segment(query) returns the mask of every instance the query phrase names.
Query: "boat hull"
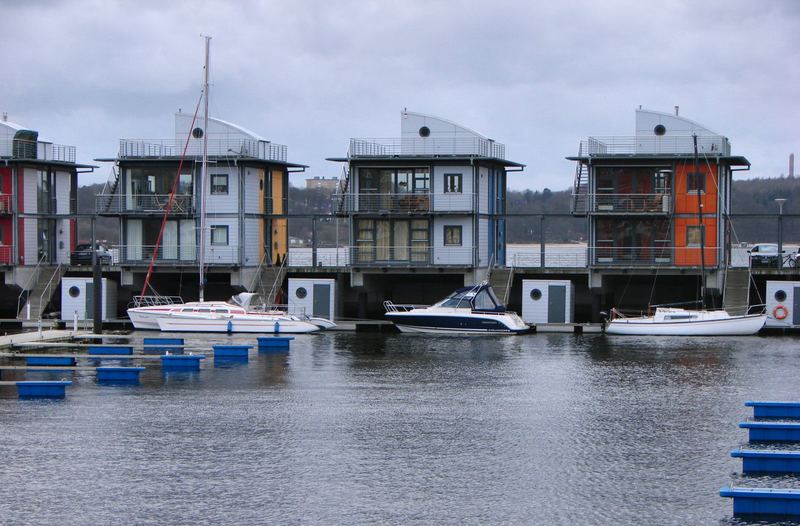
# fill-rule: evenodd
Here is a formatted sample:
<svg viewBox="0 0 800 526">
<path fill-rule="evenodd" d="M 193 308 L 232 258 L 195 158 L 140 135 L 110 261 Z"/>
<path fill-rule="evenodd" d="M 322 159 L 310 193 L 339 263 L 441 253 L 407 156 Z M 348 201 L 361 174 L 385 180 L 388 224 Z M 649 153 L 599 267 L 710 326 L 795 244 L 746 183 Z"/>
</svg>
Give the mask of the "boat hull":
<svg viewBox="0 0 800 526">
<path fill-rule="evenodd" d="M 308 322 L 283 318 L 279 319 L 254 319 L 250 317 L 242 319 L 230 318 L 205 318 L 170 316 L 158 318 L 157 324 L 162 332 L 191 332 L 214 333 L 256 333 L 265 334 L 288 333 L 309 333 L 319 331 L 320 327 Z"/>
<path fill-rule="evenodd" d="M 156 310 L 151 307 L 147 310 L 139 308 L 134 308 L 128 309 L 127 314 L 135 329 L 140 330 L 159 330 L 158 319 L 168 315 L 170 309 L 166 308 L 160 310 Z"/>
<path fill-rule="evenodd" d="M 636 335 L 675 336 L 727 336 L 750 335 L 755 334 L 763 328 L 767 317 L 766 313 L 761 315 L 733 316 L 728 318 L 704 320 L 680 321 L 656 321 L 651 318 L 638 318 L 616 319 L 607 323 L 605 330 L 606 334 L 615 335 Z"/>
<path fill-rule="evenodd" d="M 412 312 L 406 313 L 386 313 L 386 317 L 391 320 L 400 331 L 406 333 L 457 334 L 524 334 L 529 332 L 529 328 L 525 323 L 520 323 L 515 320 L 507 320 L 499 315 L 490 315 L 482 316 L 478 315 L 416 314 Z"/>
</svg>

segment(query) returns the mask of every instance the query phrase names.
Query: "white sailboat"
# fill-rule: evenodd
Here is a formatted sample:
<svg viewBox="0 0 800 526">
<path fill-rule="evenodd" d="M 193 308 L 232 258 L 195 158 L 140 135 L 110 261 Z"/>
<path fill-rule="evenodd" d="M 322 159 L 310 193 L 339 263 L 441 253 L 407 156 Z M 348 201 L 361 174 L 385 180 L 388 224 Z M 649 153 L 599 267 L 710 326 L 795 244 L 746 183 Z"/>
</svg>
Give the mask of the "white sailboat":
<svg viewBox="0 0 800 526">
<path fill-rule="evenodd" d="M 613 335 L 691 336 L 736 336 L 757 334 L 764 326 L 768 317 L 766 313 L 737 315 L 732 315 L 723 309 L 707 310 L 703 308 L 697 310 L 663 306 L 657 307 L 652 315 L 627 317 L 615 309 L 611 309 L 611 315 L 605 326 L 605 333 Z M 705 237 L 703 227 L 701 196 L 698 191 L 698 216 L 700 224 L 701 296 L 700 305 L 704 308 L 705 286 Z M 697 136 L 694 135 L 694 157 L 695 173 L 697 170 Z"/>
<path fill-rule="evenodd" d="M 127 309 L 128 316 L 136 329 L 148 329 L 169 332 L 278 333 L 303 333 L 314 332 L 327 327 L 323 323 L 292 316 L 284 312 L 268 309 L 256 299 L 258 295 L 250 293 L 240 293 L 227 302 L 204 300 L 205 276 L 205 251 L 207 167 L 208 161 L 208 134 L 203 132 L 203 149 L 200 179 L 200 235 L 198 255 L 199 275 L 199 301 L 184 303 L 180 297 L 145 296 L 157 250 L 153 254 L 150 267 L 141 296 L 136 296 L 131 307 Z M 205 37 L 205 55 L 204 82 L 202 94 L 204 103 L 204 132 L 208 130 L 209 63 L 210 37 Z M 170 212 L 168 206 L 165 216 Z"/>
</svg>

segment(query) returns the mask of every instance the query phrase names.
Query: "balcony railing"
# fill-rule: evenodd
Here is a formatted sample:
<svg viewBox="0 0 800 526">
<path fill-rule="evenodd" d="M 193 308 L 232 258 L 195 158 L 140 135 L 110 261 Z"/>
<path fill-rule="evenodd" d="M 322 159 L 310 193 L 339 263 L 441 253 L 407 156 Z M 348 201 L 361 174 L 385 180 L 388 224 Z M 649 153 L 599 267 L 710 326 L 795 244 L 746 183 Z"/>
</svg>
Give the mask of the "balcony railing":
<svg viewBox="0 0 800 526">
<path fill-rule="evenodd" d="M 0 215 L 12 214 L 12 203 L 11 199 L 13 197 L 9 194 L 0 194 Z"/>
<path fill-rule="evenodd" d="M 671 196 L 667 194 L 626 194 L 599 193 L 586 195 L 589 205 L 589 211 L 596 214 L 654 214 L 661 215 L 671 213 Z"/>
<path fill-rule="evenodd" d="M 163 214 L 169 203 L 170 194 L 114 194 L 110 195 L 96 195 L 95 209 L 97 213 L 155 214 Z M 194 201 L 192 195 L 175 195 L 170 211 L 171 214 L 194 214 Z"/>
<path fill-rule="evenodd" d="M 265 141 L 240 139 L 214 139 L 208 138 L 208 155 L 220 157 L 245 158 L 286 162 L 287 156 L 287 146 Z M 119 158 L 176 158 L 181 156 L 185 145 L 185 141 L 171 139 L 155 140 L 143 139 L 139 140 L 124 139 L 120 140 Z M 191 141 L 186 151 L 186 156 L 202 157 L 202 140 Z"/>
<path fill-rule="evenodd" d="M 471 156 L 505 159 L 505 145 L 491 140 L 478 137 L 454 137 L 450 138 L 430 137 L 428 138 L 354 138 L 350 139 L 349 157 L 393 157 L 416 156 Z"/>
<path fill-rule="evenodd" d="M 580 151 L 589 156 L 624 155 L 692 155 L 694 150 L 693 136 L 613 136 L 611 137 L 591 137 L 581 143 Z M 697 136 L 698 153 L 706 155 L 723 156 L 730 156 L 730 144 L 724 136 Z"/>
<path fill-rule="evenodd" d="M 155 245 L 116 245 L 111 248 L 112 260 L 112 265 L 145 266 L 149 264 L 156 249 Z M 186 265 L 196 265 L 198 261 L 198 247 L 194 245 L 178 245 L 162 244 L 158 249 L 156 260 L 159 264 L 179 266 Z M 222 264 L 228 265 L 238 263 L 239 246 L 231 245 L 226 246 L 208 245 L 206 249 L 206 255 L 205 260 L 207 265 Z"/>
<path fill-rule="evenodd" d="M 12 139 L 0 142 L 0 157 L 27 160 L 38 160 L 62 162 L 75 163 L 76 155 L 76 150 L 75 146 L 68 146 L 46 142 L 18 139 Z"/>
<path fill-rule="evenodd" d="M 361 193 L 357 194 L 333 195 L 334 209 L 342 213 L 367 212 L 409 213 L 448 212 L 470 212 L 474 210 L 473 194 L 455 193 Z"/>
<path fill-rule="evenodd" d="M 0 244 L 0 265 L 9 265 L 13 264 L 12 258 L 13 252 L 13 246 Z"/>
</svg>

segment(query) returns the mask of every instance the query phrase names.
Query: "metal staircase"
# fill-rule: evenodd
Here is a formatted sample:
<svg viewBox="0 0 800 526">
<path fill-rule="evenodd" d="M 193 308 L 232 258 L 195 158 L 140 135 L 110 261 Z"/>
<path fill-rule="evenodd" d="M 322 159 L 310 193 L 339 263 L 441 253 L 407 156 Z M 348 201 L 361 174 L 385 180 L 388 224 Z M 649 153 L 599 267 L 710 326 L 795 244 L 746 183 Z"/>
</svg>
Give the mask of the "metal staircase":
<svg viewBox="0 0 800 526">
<path fill-rule="evenodd" d="M 342 169 L 342 180 L 340 180 L 336 195 L 338 199 L 336 214 L 343 214 L 346 210 L 347 193 L 349 186 L 349 173 L 344 166 Z"/>
<path fill-rule="evenodd" d="M 749 305 L 750 275 L 749 269 L 728 269 L 725 278 L 723 297 L 723 309 L 731 315 L 742 315 L 747 312 Z"/>
<path fill-rule="evenodd" d="M 580 161 L 577 162 L 572 198 L 572 208 L 571 213 L 574 215 L 585 216 L 588 211 L 589 185 L 589 172 L 588 165 Z M 579 148 L 578 157 L 582 156 L 582 143 Z"/>
<path fill-rule="evenodd" d="M 33 288 L 28 291 L 26 304 L 23 304 L 17 315 L 17 319 L 41 319 L 47 306 L 50 302 L 54 294 L 59 290 L 58 286 L 67 270 L 67 266 L 60 264 L 54 267 L 43 266 L 38 269 Z"/>
<path fill-rule="evenodd" d="M 503 303 L 505 305 L 507 305 L 509 300 L 511 289 L 513 283 L 514 267 L 494 267 L 490 269 L 489 279 L 489 283 L 497 296 Z"/>
<path fill-rule="evenodd" d="M 259 292 L 267 305 L 275 305 L 276 298 L 286 278 L 287 272 L 287 263 L 288 257 L 284 258 L 280 266 L 274 266 L 266 264 L 266 250 L 265 256 L 262 260 L 252 284 L 250 288 L 251 292 Z"/>
<path fill-rule="evenodd" d="M 106 199 L 102 206 L 102 213 L 108 213 L 114 203 L 114 199 L 119 185 L 120 179 L 119 173 L 116 169 L 112 168 L 112 175 L 106 183 L 101 191 L 100 196 L 105 197 Z"/>
</svg>

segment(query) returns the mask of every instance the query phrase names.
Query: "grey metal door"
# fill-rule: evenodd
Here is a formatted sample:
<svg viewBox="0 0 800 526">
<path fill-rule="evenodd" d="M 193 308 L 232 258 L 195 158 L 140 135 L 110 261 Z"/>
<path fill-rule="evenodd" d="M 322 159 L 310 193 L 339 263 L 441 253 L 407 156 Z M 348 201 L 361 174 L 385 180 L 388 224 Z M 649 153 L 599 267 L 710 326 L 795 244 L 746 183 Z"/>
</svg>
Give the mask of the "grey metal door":
<svg viewBox="0 0 800 526">
<path fill-rule="evenodd" d="M 566 285 L 548 285 L 548 323 L 564 323 L 565 321 Z"/>
<path fill-rule="evenodd" d="M 792 325 L 800 325 L 800 287 L 794 287 L 793 304 L 793 308 Z"/>
<path fill-rule="evenodd" d="M 330 291 L 331 287 L 330 284 L 313 284 L 313 316 L 330 319 L 332 318 L 330 310 Z"/>
</svg>

